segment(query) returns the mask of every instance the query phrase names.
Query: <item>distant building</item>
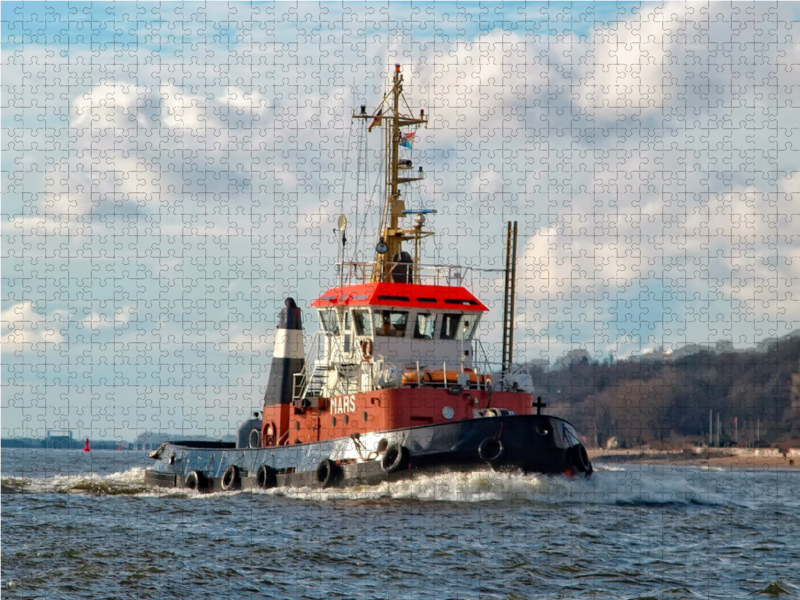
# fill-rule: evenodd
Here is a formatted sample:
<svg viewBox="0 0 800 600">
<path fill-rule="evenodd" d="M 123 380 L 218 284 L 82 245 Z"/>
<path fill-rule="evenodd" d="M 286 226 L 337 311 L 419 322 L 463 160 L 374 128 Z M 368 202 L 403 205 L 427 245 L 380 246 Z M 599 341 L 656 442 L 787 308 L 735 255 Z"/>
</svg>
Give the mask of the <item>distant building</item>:
<svg viewBox="0 0 800 600">
<path fill-rule="evenodd" d="M 78 441 L 71 430 L 61 429 L 50 429 L 46 431 L 46 435 L 43 446 L 49 449 L 58 449 L 63 450 L 74 449 L 82 446 L 82 442 Z"/>
</svg>

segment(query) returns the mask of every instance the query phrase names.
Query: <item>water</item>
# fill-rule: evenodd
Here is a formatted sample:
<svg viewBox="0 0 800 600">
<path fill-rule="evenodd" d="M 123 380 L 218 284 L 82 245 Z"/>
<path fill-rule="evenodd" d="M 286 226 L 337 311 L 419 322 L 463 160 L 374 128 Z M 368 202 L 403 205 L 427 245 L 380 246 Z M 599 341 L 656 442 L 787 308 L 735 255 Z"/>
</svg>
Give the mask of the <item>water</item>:
<svg viewBox="0 0 800 600">
<path fill-rule="evenodd" d="M 462 474 L 346 490 L 295 489 L 204 495 L 171 491 L 154 491 L 143 484 L 143 469 L 149 462 L 146 453 L 2 450 L 2 598 L 320 598 L 388 599 L 657 598 L 797 598 L 800 594 L 800 472 L 787 470 L 706 470 L 695 467 L 628 465 L 600 468 L 592 482 L 489 472 Z"/>
</svg>

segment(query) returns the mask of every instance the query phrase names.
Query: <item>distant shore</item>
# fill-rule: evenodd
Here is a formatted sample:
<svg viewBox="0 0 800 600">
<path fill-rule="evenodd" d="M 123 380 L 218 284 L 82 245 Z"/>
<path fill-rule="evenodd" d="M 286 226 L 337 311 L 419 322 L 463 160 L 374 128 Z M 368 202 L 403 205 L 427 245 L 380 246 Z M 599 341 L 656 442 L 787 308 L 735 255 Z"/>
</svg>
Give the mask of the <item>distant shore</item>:
<svg viewBox="0 0 800 600">
<path fill-rule="evenodd" d="M 595 448 L 588 450 L 589 456 L 595 464 L 634 463 L 660 465 L 691 466 L 713 468 L 748 469 L 786 468 L 791 469 L 800 468 L 800 449 L 792 449 L 785 454 L 773 448 L 755 449 L 734 448 L 730 449 L 720 449 L 664 450 L 642 450 L 638 449 L 608 450 Z"/>
</svg>

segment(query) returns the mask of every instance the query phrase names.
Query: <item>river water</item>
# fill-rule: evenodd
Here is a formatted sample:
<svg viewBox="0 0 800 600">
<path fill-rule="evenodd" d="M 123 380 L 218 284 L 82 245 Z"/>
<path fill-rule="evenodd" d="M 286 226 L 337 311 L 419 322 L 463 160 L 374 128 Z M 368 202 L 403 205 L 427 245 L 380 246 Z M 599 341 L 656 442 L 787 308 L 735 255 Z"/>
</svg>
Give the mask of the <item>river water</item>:
<svg viewBox="0 0 800 600">
<path fill-rule="evenodd" d="M 348 490 L 295 489 L 203 495 L 150 490 L 143 484 L 143 469 L 150 461 L 144 452 L 2 450 L 2 598 L 142 598 L 471 599 L 574 598 L 796 598 L 800 593 L 800 470 L 725 470 L 633 464 L 599 468 L 592 481 L 488 472 L 450 475 Z"/>
</svg>

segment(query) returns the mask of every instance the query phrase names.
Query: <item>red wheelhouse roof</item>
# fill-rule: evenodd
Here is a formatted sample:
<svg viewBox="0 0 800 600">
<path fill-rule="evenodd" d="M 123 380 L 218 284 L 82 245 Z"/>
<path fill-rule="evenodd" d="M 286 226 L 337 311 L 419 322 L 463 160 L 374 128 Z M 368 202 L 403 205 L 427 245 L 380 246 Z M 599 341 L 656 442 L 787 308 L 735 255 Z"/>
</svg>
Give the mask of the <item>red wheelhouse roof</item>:
<svg viewBox="0 0 800 600">
<path fill-rule="evenodd" d="M 319 308 L 345 306 L 352 307 L 365 306 L 385 306 L 411 308 L 445 309 L 472 312 L 487 312 L 489 309 L 463 287 L 453 286 L 437 286 L 400 283 L 379 282 L 331 288 L 311 304 L 312 307 Z"/>
</svg>

